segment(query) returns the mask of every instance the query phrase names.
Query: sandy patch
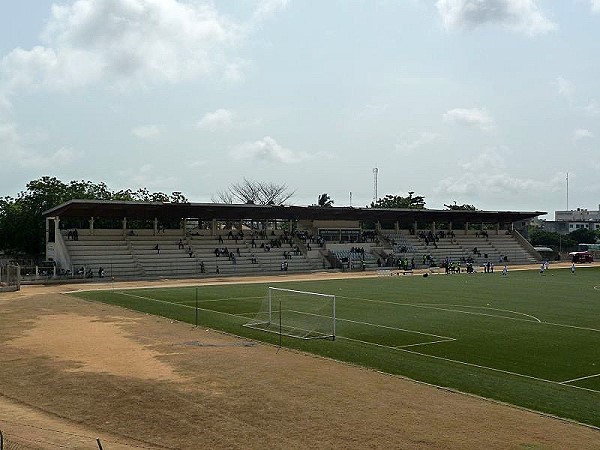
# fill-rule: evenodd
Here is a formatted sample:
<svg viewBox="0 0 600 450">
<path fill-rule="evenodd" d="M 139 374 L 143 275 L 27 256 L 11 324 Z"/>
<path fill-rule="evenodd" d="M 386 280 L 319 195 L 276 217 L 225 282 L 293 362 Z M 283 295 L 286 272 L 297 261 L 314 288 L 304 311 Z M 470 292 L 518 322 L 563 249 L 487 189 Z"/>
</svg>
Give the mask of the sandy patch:
<svg viewBox="0 0 600 450">
<path fill-rule="evenodd" d="M 11 441 L 31 445 L 17 448 L 96 448 L 89 438 L 100 435 L 106 448 L 239 449 L 461 449 L 600 449 L 600 431 L 514 407 L 301 353 L 260 344 L 246 346 L 243 339 L 109 305 L 91 302 L 59 294 L 75 288 L 110 288 L 110 284 L 97 283 L 75 286 L 25 287 L 21 293 L 0 296 L 0 428 Z M 132 287 L 291 280 L 286 277 L 126 282 L 115 286 L 121 288 Z M 345 274 L 308 274 L 297 279 L 340 277 Z"/>
<path fill-rule="evenodd" d="M 9 345 L 61 361 L 75 363 L 76 367 L 66 369 L 73 372 L 86 372 L 107 373 L 112 375 L 149 380 L 161 380 L 180 381 L 185 380 L 167 364 L 159 360 L 161 354 L 143 345 L 130 337 L 120 326 L 128 322 L 123 318 L 116 318 L 116 321 L 106 322 L 97 317 L 91 317 L 74 314 L 46 315 L 36 320 L 35 326 L 20 337 L 8 342 Z"/>
</svg>

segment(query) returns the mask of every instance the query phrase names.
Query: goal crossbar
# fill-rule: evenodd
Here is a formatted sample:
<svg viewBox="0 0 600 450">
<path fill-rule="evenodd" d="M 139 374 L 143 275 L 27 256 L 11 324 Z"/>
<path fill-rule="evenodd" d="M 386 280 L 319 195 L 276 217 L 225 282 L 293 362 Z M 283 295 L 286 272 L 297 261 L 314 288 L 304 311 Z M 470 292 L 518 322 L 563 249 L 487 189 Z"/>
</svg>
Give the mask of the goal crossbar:
<svg viewBox="0 0 600 450">
<path fill-rule="evenodd" d="M 263 331 L 303 339 L 335 339 L 335 295 L 272 287 L 268 287 L 267 296 L 255 318 L 243 326 Z"/>
</svg>

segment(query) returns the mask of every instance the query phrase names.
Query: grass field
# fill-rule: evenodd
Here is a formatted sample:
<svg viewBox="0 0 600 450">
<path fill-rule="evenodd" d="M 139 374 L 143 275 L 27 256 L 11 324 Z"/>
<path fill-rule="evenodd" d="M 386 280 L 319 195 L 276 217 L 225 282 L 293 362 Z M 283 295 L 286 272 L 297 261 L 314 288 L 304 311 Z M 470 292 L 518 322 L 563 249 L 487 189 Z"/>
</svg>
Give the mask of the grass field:
<svg viewBox="0 0 600 450">
<path fill-rule="evenodd" d="M 600 427 L 600 268 L 581 268 L 574 275 L 568 270 L 550 269 L 544 276 L 535 271 L 514 271 L 504 278 L 500 273 L 394 277 L 277 283 L 277 287 L 336 295 L 336 340 L 302 340 L 285 336 L 281 337 L 282 345 L 331 358 L 494 399 Z M 267 290 L 267 284 L 230 284 L 215 286 L 77 292 L 77 296 L 192 323 L 196 321 L 203 326 L 278 345 L 281 336 L 242 326 L 261 309 Z"/>
</svg>

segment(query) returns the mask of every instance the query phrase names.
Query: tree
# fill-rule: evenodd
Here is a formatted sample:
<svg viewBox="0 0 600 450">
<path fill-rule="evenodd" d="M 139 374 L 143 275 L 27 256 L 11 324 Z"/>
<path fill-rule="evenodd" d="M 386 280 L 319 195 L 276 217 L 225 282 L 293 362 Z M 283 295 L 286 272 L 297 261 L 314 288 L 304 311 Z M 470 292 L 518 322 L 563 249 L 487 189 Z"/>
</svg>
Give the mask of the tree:
<svg viewBox="0 0 600 450">
<path fill-rule="evenodd" d="M 414 192 L 409 190 L 407 198 L 405 197 L 394 195 L 389 195 L 389 194 L 382 198 L 377 199 L 377 201 L 371 203 L 371 208 L 386 208 L 409 209 L 425 209 L 425 198 L 422 196 L 413 196 Z"/>
<path fill-rule="evenodd" d="M 262 205 L 283 205 L 294 195 L 294 191 L 289 191 L 287 185 L 281 184 L 262 182 L 251 180 L 244 178 L 243 182 L 234 184 L 224 191 L 219 191 L 212 197 L 212 201 L 216 203 L 224 203 L 231 204 L 236 201 L 240 203 Z"/>
<path fill-rule="evenodd" d="M 559 233 L 546 231 L 538 228 L 539 229 L 530 229 L 529 234 L 529 241 L 534 246 L 545 246 L 550 247 L 555 250 L 566 250 L 574 248 L 576 243 L 572 238 L 570 234 L 564 236 Z"/>
<path fill-rule="evenodd" d="M 454 201 L 454 204 L 444 204 L 444 205 L 447 209 L 454 210 L 461 210 L 476 211 L 476 209 L 473 205 L 467 204 L 457 205 L 457 201 Z"/>
<path fill-rule="evenodd" d="M 318 201 L 318 206 L 321 207 L 332 207 L 334 203 L 334 202 L 327 193 L 324 193 L 319 196 Z"/>
<path fill-rule="evenodd" d="M 569 233 L 569 237 L 573 240 L 575 244 L 586 243 L 591 244 L 596 243 L 597 237 L 597 232 L 583 228 L 580 228 Z"/>
<path fill-rule="evenodd" d="M 181 192 L 174 192 L 170 195 L 159 192 L 152 193 L 143 187 L 135 191 L 129 189 L 112 192 L 104 182 L 96 183 L 88 181 L 72 181 L 65 183 L 54 177 L 45 176 L 39 179 L 28 182 L 25 190 L 20 192 L 16 198 L 6 197 L 0 200 L 0 249 L 13 254 L 23 253 L 35 257 L 40 256 L 44 250 L 45 221 L 42 213 L 69 200 L 76 199 L 139 201 L 169 201 L 175 203 L 188 202 Z"/>
</svg>

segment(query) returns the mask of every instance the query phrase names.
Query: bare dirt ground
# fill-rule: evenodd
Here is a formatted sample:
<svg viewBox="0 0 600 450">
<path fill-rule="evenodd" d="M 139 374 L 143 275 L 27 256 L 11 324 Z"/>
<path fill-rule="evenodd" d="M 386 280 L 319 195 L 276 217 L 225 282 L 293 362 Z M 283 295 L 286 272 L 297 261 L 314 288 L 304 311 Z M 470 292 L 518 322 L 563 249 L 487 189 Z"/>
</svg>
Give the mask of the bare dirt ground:
<svg viewBox="0 0 600 450">
<path fill-rule="evenodd" d="M 95 283 L 78 286 L 24 286 L 20 292 L 0 294 L 0 427 L 10 448 L 98 448 L 95 440 L 98 436 L 106 450 L 130 448 L 225 449 L 370 449 L 381 448 L 418 449 L 600 449 L 600 431 L 594 429 L 513 407 L 309 355 L 265 345 L 149 315 L 77 299 L 62 294 L 67 290 L 105 288 L 111 285 Z M 206 280 L 138 282 L 119 283 L 119 287 L 241 282 L 249 279 L 220 279 Z M 297 278 L 324 278 L 360 275 L 312 274 Z M 252 278 L 259 283 L 266 278 Z M 282 277 L 269 277 L 272 282 Z"/>
</svg>

